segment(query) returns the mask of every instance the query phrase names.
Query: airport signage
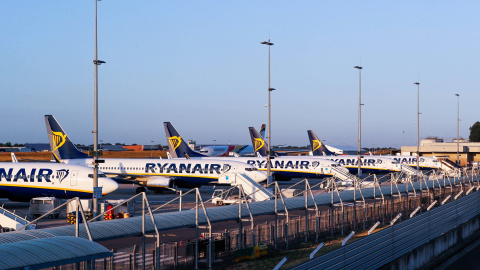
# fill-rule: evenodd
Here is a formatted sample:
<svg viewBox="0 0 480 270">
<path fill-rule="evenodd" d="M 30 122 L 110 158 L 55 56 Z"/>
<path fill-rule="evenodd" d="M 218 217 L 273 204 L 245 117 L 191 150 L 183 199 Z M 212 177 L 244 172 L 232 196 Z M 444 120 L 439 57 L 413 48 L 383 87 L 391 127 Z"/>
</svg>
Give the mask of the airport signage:
<svg viewBox="0 0 480 270">
<path fill-rule="evenodd" d="M 102 187 L 94 187 L 93 190 L 93 198 L 101 198 L 102 196 Z"/>
</svg>

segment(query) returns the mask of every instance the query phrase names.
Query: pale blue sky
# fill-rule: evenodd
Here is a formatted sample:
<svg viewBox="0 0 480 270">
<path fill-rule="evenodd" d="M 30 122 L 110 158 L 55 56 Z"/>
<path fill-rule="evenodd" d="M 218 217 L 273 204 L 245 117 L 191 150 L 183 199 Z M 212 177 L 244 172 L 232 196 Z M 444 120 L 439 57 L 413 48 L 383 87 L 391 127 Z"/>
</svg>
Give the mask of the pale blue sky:
<svg viewBox="0 0 480 270">
<path fill-rule="evenodd" d="M 477 105 L 480 95 L 479 87 L 480 1 L 155 1 L 104 0 L 99 3 L 99 59 L 108 62 L 99 67 L 100 139 L 104 141 L 144 144 L 166 142 L 162 123 L 170 120 L 186 139 L 195 139 L 199 143 L 250 143 L 247 127 L 258 127 L 267 121 L 267 71 L 268 47 L 259 43 L 272 37 L 272 86 L 278 90 L 272 93 L 272 144 L 306 145 L 309 141 L 305 130 L 312 129 L 329 145 L 356 145 L 358 122 L 358 72 L 353 66 L 362 64 L 362 145 L 367 147 L 413 145 L 416 141 L 416 110 L 417 92 L 414 82 L 420 79 L 421 136 L 456 137 L 456 91 L 460 92 L 461 136 L 468 137 L 470 126 L 479 119 Z M 3 37 L 0 43 L 1 125 L 0 142 L 47 142 L 43 114 L 53 114 L 76 143 L 93 144 L 94 38 L 94 1 L 17 1 L 3 1 L 0 5 L 0 31 Z"/>
</svg>

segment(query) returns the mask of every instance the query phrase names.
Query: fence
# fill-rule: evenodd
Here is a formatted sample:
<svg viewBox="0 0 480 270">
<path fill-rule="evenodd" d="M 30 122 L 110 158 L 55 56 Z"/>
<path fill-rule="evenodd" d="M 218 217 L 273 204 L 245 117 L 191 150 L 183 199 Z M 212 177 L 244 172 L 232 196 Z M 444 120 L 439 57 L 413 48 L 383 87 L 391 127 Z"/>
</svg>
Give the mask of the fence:
<svg viewBox="0 0 480 270">
<path fill-rule="evenodd" d="M 206 268 L 210 257 L 214 268 L 222 268 L 233 263 L 236 250 L 256 245 L 261 243 L 269 246 L 271 252 L 275 246 L 279 249 L 294 249 L 307 242 L 312 243 L 331 240 L 338 236 L 349 234 L 355 228 L 359 230 L 367 230 L 379 220 L 383 225 L 387 225 L 398 213 L 402 213 L 400 220 L 412 221 L 409 216 L 419 205 L 421 209 L 417 215 L 425 211 L 435 201 L 440 202 L 446 200 L 455 202 L 448 204 L 441 208 L 436 208 L 418 217 L 430 216 L 432 220 L 437 217 L 444 218 L 437 209 L 450 208 L 462 200 L 473 197 L 473 194 L 454 201 L 456 195 L 465 196 L 472 186 L 471 182 L 459 181 L 454 185 L 445 185 L 419 191 L 414 191 L 388 196 L 372 198 L 356 205 L 356 221 L 352 202 L 319 207 L 318 212 L 310 210 L 300 210 L 290 211 L 288 220 L 283 216 L 279 216 L 277 223 L 270 221 L 254 224 L 253 231 L 251 226 L 243 227 L 239 223 L 239 229 L 231 229 L 212 235 L 212 256 L 208 256 L 208 232 L 199 242 L 198 252 L 199 268 Z M 157 253 L 155 244 L 146 245 L 145 264 L 145 269 L 192 269 L 195 265 L 195 239 L 188 239 L 177 242 L 160 243 Z M 96 266 L 100 269 L 141 269 L 143 265 L 143 256 L 141 248 L 133 247 L 129 249 L 116 250 L 113 257 L 96 261 Z M 397 230 L 396 234 L 390 230 L 398 225 L 405 226 L 406 222 L 402 222 L 372 235 L 377 236 L 382 235 L 385 241 L 392 241 L 390 236 L 403 235 Z M 335 251 L 336 257 L 330 254 L 332 266 L 335 261 L 342 260 L 344 252 L 356 252 L 348 245 L 340 251 Z M 56 269 L 76 269 L 74 264 Z M 160 265 L 155 265 L 155 256 L 160 256 Z M 371 243 L 361 240 L 353 243 L 363 243 L 367 246 Z M 480 198 L 480 193 L 475 192 L 475 198 Z M 456 211 L 464 211 L 460 206 Z M 341 261 L 346 265 L 351 262 Z M 459 222 L 464 218 L 459 216 Z M 426 220 L 415 224 L 422 224 Z"/>
<path fill-rule="evenodd" d="M 480 214 L 480 192 L 476 192 L 468 195 L 436 208 L 398 224 L 389 227 L 362 239 L 300 265 L 292 269 L 337 269 L 341 268 L 352 269 L 376 269 L 422 245 L 423 245 L 454 228 L 474 217 Z"/>
</svg>

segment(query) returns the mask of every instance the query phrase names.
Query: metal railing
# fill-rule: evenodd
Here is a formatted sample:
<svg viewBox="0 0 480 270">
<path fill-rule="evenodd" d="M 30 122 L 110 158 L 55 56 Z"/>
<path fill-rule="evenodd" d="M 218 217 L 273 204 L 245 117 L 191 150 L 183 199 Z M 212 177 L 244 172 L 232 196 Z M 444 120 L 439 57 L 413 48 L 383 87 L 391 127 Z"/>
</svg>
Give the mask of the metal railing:
<svg viewBox="0 0 480 270">
<path fill-rule="evenodd" d="M 476 216 L 480 214 L 480 192 L 475 192 L 470 195 L 458 198 L 451 202 L 439 207 L 430 210 L 397 224 L 388 227 L 378 232 L 346 245 L 331 252 L 311 260 L 292 269 L 376 269 L 422 245 Z M 478 189 L 480 186 L 471 186 L 468 190 Z M 457 194 L 463 194 L 462 188 Z"/>
<path fill-rule="evenodd" d="M 4 208 L 4 206 L 3 204 L 0 208 L 0 214 L 1 214 L 23 225 L 24 225 L 30 222 L 27 220 L 27 216 L 24 217 L 26 218 L 23 218 L 17 214 L 14 212 L 16 212 L 15 210 L 12 212 Z M 34 229 L 36 225 L 34 224 L 30 224 Z M 26 227 L 23 229 L 31 229 L 30 227 Z"/>
</svg>

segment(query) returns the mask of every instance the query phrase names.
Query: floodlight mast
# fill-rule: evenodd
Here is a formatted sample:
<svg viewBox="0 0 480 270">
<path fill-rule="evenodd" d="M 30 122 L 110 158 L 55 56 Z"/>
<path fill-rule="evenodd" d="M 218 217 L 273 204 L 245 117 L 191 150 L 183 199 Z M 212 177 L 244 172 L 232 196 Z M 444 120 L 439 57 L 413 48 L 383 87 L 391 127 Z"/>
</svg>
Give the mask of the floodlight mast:
<svg viewBox="0 0 480 270">
<path fill-rule="evenodd" d="M 459 124 L 460 120 L 459 115 L 459 95 L 458 93 L 454 95 L 457 96 L 457 163 L 460 167 L 459 147 Z"/>
<path fill-rule="evenodd" d="M 353 227 L 355 231 L 356 229 L 356 223 L 357 219 L 356 208 L 356 197 L 357 179 L 361 177 L 361 125 L 361 106 L 363 105 L 361 102 L 361 70 L 364 68 L 360 66 L 355 66 L 353 67 L 359 70 L 359 97 L 358 118 L 358 171 L 357 176 L 354 180 L 354 225 Z"/>
<path fill-rule="evenodd" d="M 417 170 L 419 170 L 419 154 L 420 156 L 419 149 L 419 114 L 420 116 L 419 107 L 419 87 L 420 83 L 418 82 L 413 83 L 417 85 L 417 154 L 416 156 Z"/>
<path fill-rule="evenodd" d="M 271 130 L 271 91 L 275 90 L 276 89 L 271 87 L 270 65 L 270 52 L 271 46 L 275 44 L 271 42 L 270 43 L 270 38 L 268 41 L 264 41 L 260 43 L 266 45 L 267 45 L 269 49 L 268 62 L 268 134 L 268 143 L 267 164 L 267 185 L 271 183 Z"/>
<path fill-rule="evenodd" d="M 98 60 L 98 53 L 97 30 L 97 2 L 101 0 L 95 0 L 95 58 L 93 62 L 95 66 L 94 104 L 94 132 L 93 130 L 94 136 L 94 166 L 93 189 L 93 196 L 92 200 L 93 208 L 93 214 L 95 217 L 98 213 L 98 203 L 96 191 L 98 187 L 98 127 L 98 66 L 107 62 Z"/>
</svg>

